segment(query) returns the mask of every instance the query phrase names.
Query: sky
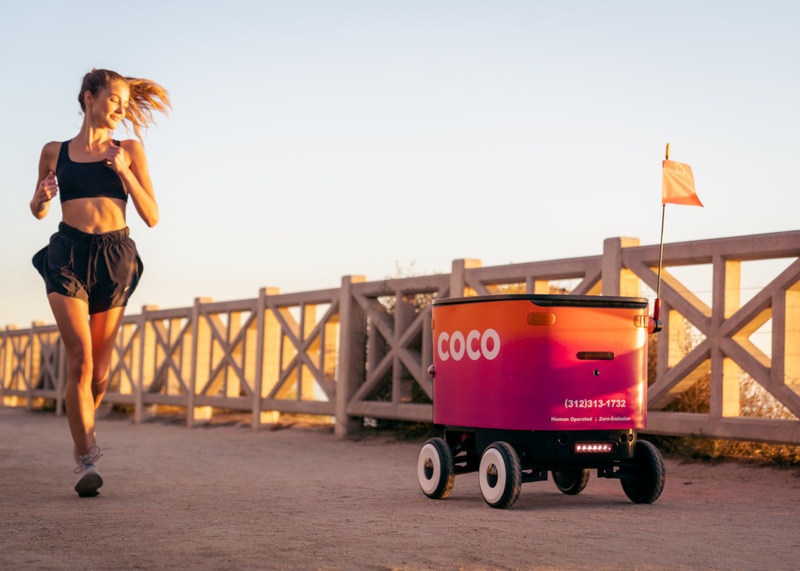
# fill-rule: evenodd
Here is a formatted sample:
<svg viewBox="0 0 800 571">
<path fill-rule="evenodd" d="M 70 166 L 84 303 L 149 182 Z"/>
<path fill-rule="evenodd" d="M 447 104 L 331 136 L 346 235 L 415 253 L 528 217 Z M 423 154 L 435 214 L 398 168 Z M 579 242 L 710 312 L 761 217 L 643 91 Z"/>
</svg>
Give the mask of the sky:
<svg viewBox="0 0 800 571">
<path fill-rule="evenodd" d="M 659 243 L 661 220 L 661 162 L 669 142 L 671 159 L 691 165 L 702 207 L 667 205 L 664 236 L 666 243 L 796 230 L 800 211 L 800 33 L 800 3 L 768 0 L 736 1 L 343 0 L 140 0 L 134 3 L 0 0 L 0 234 L 0 326 L 53 323 L 42 281 L 29 260 L 57 228 L 61 211 L 56 199 L 46 219 L 38 221 L 29 212 L 41 149 L 47 141 L 66 141 L 78 133 L 82 119 L 77 101 L 82 76 L 96 66 L 159 82 L 170 91 L 174 110 L 146 132 L 144 141 L 160 211 L 160 223 L 150 230 L 129 207 L 128 222 L 146 269 L 127 310 L 133 315 L 145 305 L 174 308 L 191 306 L 197 296 L 227 301 L 256 297 L 263 286 L 289 293 L 340 287 L 342 276 L 361 275 L 371 282 L 392 277 L 448 273 L 455 258 L 476 258 L 486 266 L 599 255 L 606 237 L 637 237 L 643 245 Z"/>
</svg>

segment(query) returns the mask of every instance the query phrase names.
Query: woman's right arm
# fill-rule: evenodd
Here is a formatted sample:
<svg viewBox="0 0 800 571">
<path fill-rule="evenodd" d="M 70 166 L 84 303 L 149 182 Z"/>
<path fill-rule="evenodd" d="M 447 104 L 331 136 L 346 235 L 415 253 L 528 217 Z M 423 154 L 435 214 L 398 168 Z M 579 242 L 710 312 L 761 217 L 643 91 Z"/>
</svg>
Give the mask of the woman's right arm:
<svg viewBox="0 0 800 571">
<path fill-rule="evenodd" d="M 55 179 L 55 171 L 60 143 L 56 142 L 49 142 L 43 148 L 40 157 L 37 182 L 35 191 L 33 197 L 30 202 L 30 209 L 34 217 L 38 219 L 42 219 L 47 216 L 52 198 L 57 194 L 58 188 Z"/>
</svg>

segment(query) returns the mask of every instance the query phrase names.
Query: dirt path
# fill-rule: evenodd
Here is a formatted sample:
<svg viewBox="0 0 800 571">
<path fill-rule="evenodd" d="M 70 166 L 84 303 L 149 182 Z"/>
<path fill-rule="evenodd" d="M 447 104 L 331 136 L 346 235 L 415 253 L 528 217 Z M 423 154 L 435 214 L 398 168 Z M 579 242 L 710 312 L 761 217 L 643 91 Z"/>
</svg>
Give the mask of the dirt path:
<svg viewBox="0 0 800 571">
<path fill-rule="evenodd" d="M 667 482 L 661 498 L 652 506 L 629 503 L 618 482 L 593 478 L 580 496 L 564 496 L 549 482 L 524 484 L 518 502 L 509 510 L 493 510 L 481 499 L 476 474 L 458 475 L 452 495 L 445 501 L 428 500 L 419 490 L 415 470 L 420 443 L 397 442 L 383 437 L 341 442 L 327 429 L 304 427 L 255 431 L 242 424 L 190 429 L 156 420 L 137 426 L 126 418 L 100 419 L 97 437 L 106 454 L 98 463 L 106 482 L 98 498 L 79 499 L 74 492 L 70 443 L 64 417 L 0 407 L 0 569 L 328 569 L 797 569 L 800 561 L 800 472 L 727 463 L 712 466 L 667 460 Z"/>
</svg>

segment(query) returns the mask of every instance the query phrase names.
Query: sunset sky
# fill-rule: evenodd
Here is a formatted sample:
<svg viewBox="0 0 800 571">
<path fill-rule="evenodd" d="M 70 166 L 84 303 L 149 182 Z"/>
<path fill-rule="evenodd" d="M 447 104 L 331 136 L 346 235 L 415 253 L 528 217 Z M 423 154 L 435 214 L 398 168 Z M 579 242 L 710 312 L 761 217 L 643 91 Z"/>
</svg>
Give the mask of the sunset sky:
<svg viewBox="0 0 800 571">
<path fill-rule="evenodd" d="M 29 212 L 42 145 L 74 137 L 82 123 L 77 98 L 82 76 L 96 66 L 155 80 L 169 89 L 175 110 L 146 133 L 145 145 L 161 213 L 160 225 L 148 230 L 130 207 L 128 221 L 146 268 L 128 310 L 137 314 L 142 306 L 185 307 L 201 296 L 223 301 L 255 297 L 262 286 L 293 292 L 339 287 L 342 275 L 364 275 L 369 279 L 448 272 L 455 258 L 478 258 L 487 266 L 601 254 L 604 238 L 630 235 L 645 244 L 658 244 L 661 218 L 661 162 L 668 142 L 672 159 L 690 164 L 703 207 L 667 206 L 665 241 L 672 242 L 795 230 L 800 219 L 800 33 L 800 4 L 774 1 L 441 1 L 437 0 L 139 1 L 134 3 L 0 0 L 0 126 L 0 224 L 3 270 L 0 279 L 0 326 L 52 320 L 41 280 L 29 260 L 56 229 L 61 213 L 56 200 L 47 219 L 38 222 Z"/>
</svg>

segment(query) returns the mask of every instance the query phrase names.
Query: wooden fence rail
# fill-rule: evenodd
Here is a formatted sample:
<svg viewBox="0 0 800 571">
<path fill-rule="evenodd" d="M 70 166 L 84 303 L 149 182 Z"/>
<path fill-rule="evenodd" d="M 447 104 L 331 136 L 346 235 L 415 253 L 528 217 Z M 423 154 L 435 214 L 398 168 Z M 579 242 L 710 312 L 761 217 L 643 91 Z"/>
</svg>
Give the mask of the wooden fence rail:
<svg viewBox="0 0 800 571">
<path fill-rule="evenodd" d="M 139 315 L 126 315 L 117 340 L 109 376 L 108 403 L 132 406 L 136 423 L 168 406 L 185 410 L 189 428 L 220 409 L 250 412 L 254 429 L 276 412 L 331 417 L 339 436 L 350 434 L 365 418 L 431 422 L 432 383 L 425 372 L 432 361 L 431 299 L 516 292 L 551 293 L 554 288 L 567 294 L 656 296 L 659 245 L 641 246 L 635 238 L 609 238 L 598 256 L 485 267 L 477 260 L 454 260 L 450 274 L 409 277 L 369 282 L 360 276 L 345 276 L 337 289 L 285 294 L 273 288 L 263 288 L 255 299 L 221 302 L 198 298 L 191 307 L 167 309 L 145 306 Z M 657 360 L 648 390 L 648 433 L 691 435 L 800 445 L 800 231 L 664 244 L 661 291 L 663 331 L 650 341 Z M 56 414 L 62 414 L 65 378 L 64 353 L 56 326 L 36 323 L 24 330 L 10 325 L 0 332 L 0 406 L 33 406 L 42 399 L 55 402 Z M 672 405 L 682 394 L 702 383 L 707 387 L 708 401 L 695 412 L 677 412 Z M 756 266 L 755 285 L 746 283 L 747 267 Z"/>
</svg>

